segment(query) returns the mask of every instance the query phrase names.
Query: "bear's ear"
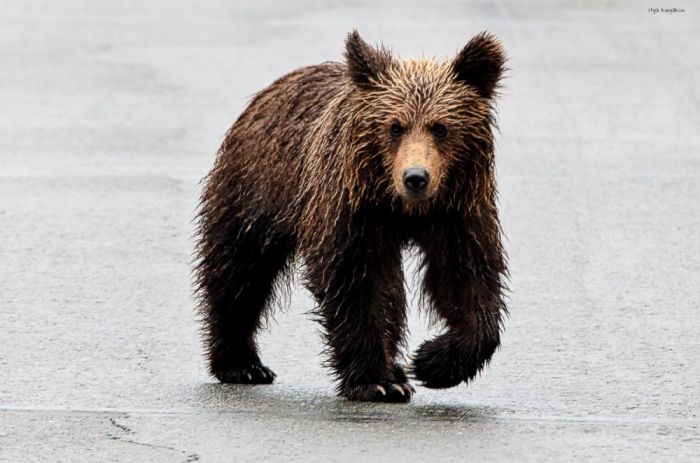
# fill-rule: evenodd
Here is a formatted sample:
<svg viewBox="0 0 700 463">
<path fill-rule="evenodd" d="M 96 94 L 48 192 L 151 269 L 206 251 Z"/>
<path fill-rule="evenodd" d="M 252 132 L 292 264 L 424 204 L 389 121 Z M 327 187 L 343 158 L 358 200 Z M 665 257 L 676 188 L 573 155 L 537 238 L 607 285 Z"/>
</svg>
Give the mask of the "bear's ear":
<svg viewBox="0 0 700 463">
<path fill-rule="evenodd" d="M 354 83 L 360 87 L 370 89 L 381 73 L 387 69 L 391 63 L 391 56 L 387 49 L 382 47 L 378 49 L 366 43 L 360 36 L 355 29 L 353 32 L 349 33 L 345 43 L 345 56 L 348 68 L 349 75 Z"/>
<path fill-rule="evenodd" d="M 453 61 L 452 65 L 457 79 L 473 87 L 482 97 L 489 98 L 493 97 L 497 88 L 504 69 L 506 58 L 503 48 L 494 36 L 486 32 L 482 32 L 471 39 Z"/>
</svg>

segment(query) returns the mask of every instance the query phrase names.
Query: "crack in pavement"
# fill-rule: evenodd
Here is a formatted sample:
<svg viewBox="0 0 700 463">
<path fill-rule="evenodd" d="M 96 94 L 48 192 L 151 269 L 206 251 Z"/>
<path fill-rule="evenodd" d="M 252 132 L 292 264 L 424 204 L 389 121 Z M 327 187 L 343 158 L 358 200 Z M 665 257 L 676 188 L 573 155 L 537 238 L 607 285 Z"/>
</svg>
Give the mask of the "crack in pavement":
<svg viewBox="0 0 700 463">
<path fill-rule="evenodd" d="M 184 463 L 191 463 L 199 460 L 200 456 L 196 453 L 191 453 L 186 450 L 168 446 L 139 441 L 131 438 L 127 438 L 110 433 L 106 433 L 109 439 L 125 443 L 143 446 L 151 448 L 168 450 L 173 452 L 182 453 L 185 457 Z M 123 433 L 134 434 L 134 432 L 130 427 L 119 422 L 113 417 L 109 417 L 109 423 Z M 125 415 L 121 418 L 128 419 L 130 415 Z"/>
<path fill-rule="evenodd" d="M 162 449 L 184 454 L 185 458 L 182 463 L 188 463 L 200 460 L 199 454 L 195 453 L 188 453 L 188 451 L 164 445 L 154 444 L 146 442 L 137 441 L 132 439 L 126 439 L 121 437 L 108 434 L 108 437 L 113 440 L 116 440 L 120 442 L 142 446 L 157 449 Z"/>
</svg>

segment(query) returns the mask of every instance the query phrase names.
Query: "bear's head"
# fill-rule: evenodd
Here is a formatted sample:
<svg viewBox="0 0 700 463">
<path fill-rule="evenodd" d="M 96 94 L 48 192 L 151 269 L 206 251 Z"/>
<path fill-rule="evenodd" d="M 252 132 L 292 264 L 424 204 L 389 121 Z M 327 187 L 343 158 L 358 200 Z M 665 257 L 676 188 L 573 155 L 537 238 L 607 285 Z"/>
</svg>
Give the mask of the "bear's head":
<svg viewBox="0 0 700 463">
<path fill-rule="evenodd" d="M 491 197 L 493 193 L 493 102 L 506 59 L 502 48 L 494 37 L 486 33 L 476 35 L 451 61 L 439 62 L 432 60 L 398 60 L 385 49 L 368 45 L 356 31 L 348 35 L 345 54 L 348 74 L 357 103 L 355 117 L 360 135 L 369 150 L 363 150 L 365 156 L 370 156 L 375 160 L 363 159 L 362 164 L 375 164 L 374 173 L 381 176 L 376 193 L 388 196 L 411 211 L 425 210 L 437 201 L 470 206 L 480 197 Z"/>
</svg>

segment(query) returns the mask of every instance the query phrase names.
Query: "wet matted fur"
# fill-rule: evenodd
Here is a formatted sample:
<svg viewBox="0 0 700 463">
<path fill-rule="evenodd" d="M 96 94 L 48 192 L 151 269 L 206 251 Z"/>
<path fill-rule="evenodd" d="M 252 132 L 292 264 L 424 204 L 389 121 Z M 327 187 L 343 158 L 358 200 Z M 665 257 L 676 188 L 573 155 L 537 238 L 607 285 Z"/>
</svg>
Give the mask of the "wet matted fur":
<svg viewBox="0 0 700 463">
<path fill-rule="evenodd" d="M 260 361 L 255 334 L 274 297 L 275 282 L 292 269 L 292 261 L 301 263 L 303 281 L 318 303 L 316 310 L 326 335 L 329 364 L 338 377 L 338 393 L 350 400 L 408 401 L 413 392 L 398 358 L 405 341 L 406 301 L 400 251 L 410 246 L 419 249 L 425 274 L 421 289 L 430 309 L 445 325 L 444 333 L 420 345 L 409 371 L 427 387 L 444 388 L 473 380 L 499 346 L 503 316 L 506 261 L 501 241 L 494 168 L 494 100 L 505 61 L 504 51 L 493 35 L 479 33 L 450 61 L 396 59 L 386 49 L 369 46 L 353 31 L 346 40 L 345 63 L 330 62 L 295 70 L 258 93 L 228 132 L 203 189 L 198 217 L 196 279 L 210 372 L 222 382 L 271 383 L 275 375 Z"/>
</svg>

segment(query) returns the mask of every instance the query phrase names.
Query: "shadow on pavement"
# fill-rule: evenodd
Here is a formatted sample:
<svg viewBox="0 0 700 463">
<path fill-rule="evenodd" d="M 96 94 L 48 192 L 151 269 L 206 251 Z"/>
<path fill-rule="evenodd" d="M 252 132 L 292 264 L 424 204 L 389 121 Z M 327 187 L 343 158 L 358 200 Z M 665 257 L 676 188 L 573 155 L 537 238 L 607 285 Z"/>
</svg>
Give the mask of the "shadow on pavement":
<svg viewBox="0 0 700 463">
<path fill-rule="evenodd" d="M 290 389 L 285 385 L 258 386 L 205 383 L 193 388 L 191 401 L 196 409 L 208 412 L 287 416 L 306 416 L 341 422 L 413 421 L 487 422 L 496 420 L 499 415 L 499 410 L 493 407 L 447 403 L 427 403 L 419 396 L 414 398 L 412 402 L 407 404 L 369 403 L 348 402 L 336 397 L 332 391 L 314 391 L 304 387 Z"/>
</svg>

